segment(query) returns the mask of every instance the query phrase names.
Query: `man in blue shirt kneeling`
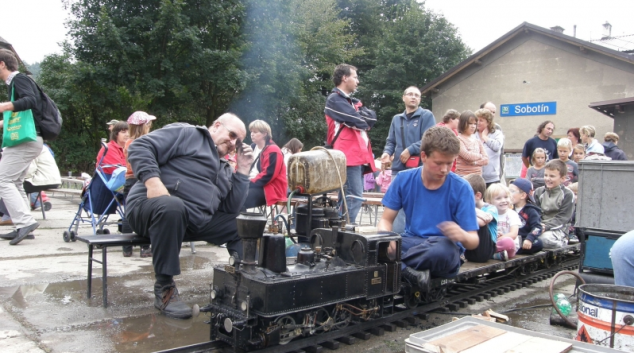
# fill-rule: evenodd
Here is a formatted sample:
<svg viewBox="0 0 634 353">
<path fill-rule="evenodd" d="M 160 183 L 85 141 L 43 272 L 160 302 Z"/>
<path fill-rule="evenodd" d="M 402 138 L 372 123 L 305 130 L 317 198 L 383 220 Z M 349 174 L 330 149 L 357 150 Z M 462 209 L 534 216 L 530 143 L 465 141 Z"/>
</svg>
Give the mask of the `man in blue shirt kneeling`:
<svg viewBox="0 0 634 353">
<path fill-rule="evenodd" d="M 457 275 L 461 264 L 461 255 L 466 249 L 471 250 L 475 249 L 479 243 L 474 197 L 469 183 L 450 171 L 454 161 L 460 150 L 460 141 L 449 128 L 436 126 L 426 131 L 422 139 L 420 156 L 423 166 L 400 172 L 399 177 L 394 180 L 383 199 L 384 211 L 379 226 L 379 230 L 391 231 L 393 223 L 399 209 L 403 208 L 406 216 L 405 231 L 401 234 L 403 238 L 401 251 L 402 265 L 402 276 L 411 283 L 423 290 L 429 290 L 429 277 L 450 278 Z M 397 250 L 394 242 L 389 248 L 392 254 Z"/>
</svg>

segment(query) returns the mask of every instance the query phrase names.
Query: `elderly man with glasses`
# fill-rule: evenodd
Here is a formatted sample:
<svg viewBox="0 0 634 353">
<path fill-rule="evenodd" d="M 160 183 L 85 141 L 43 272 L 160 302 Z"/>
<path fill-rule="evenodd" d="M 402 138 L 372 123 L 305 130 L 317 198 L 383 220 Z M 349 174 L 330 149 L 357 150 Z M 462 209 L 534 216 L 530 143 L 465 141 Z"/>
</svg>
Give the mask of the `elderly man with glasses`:
<svg viewBox="0 0 634 353">
<path fill-rule="evenodd" d="M 381 159 L 381 162 L 384 166 L 393 156 L 392 167 L 392 178 L 394 179 L 399 172 L 411 168 L 415 168 L 420 166 L 420 149 L 422 137 L 426 130 L 432 127 L 436 124 L 435 118 L 432 112 L 419 106 L 421 101 L 421 93 L 419 89 L 413 85 L 404 90 L 403 101 L 405 105 L 405 111 L 393 117 L 388 135 Z M 393 224 L 393 230 L 400 233 L 404 231 L 405 223 L 405 215 L 401 210 Z"/>
<path fill-rule="evenodd" d="M 138 181 L 131 189 L 127 199 L 126 217 L 132 228 L 138 235 L 151 238 L 154 271 L 156 280 L 154 288 L 155 307 L 168 317 L 186 319 L 192 316 L 192 309 L 180 299 L 173 277 L 180 274 L 179 252 L 183 241 L 205 241 L 219 245 L 226 243 L 229 253 L 242 257 L 242 244 L 237 232 L 236 219 L 246 198 L 249 184 L 248 173 L 254 159 L 252 149 L 241 141 L 246 137 L 246 129 L 244 124 L 235 114 L 227 113 L 219 117 L 209 128 L 181 123 L 171 124 L 137 139 L 129 146 L 128 159 Z M 235 149 L 237 150 L 237 172 L 233 174 L 233 169 L 223 157 Z"/>
</svg>

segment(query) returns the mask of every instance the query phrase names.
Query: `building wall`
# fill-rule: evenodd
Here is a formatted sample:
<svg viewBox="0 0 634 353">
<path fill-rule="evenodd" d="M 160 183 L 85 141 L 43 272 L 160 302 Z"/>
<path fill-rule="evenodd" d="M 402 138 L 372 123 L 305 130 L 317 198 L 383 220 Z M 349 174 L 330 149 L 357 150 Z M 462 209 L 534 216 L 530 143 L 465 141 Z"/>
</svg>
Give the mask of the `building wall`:
<svg viewBox="0 0 634 353">
<path fill-rule="evenodd" d="M 615 113 L 614 122 L 614 130 L 619 136 L 618 147 L 626 153 L 628 160 L 634 160 L 634 105 L 624 105 L 622 113 Z"/>
<path fill-rule="evenodd" d="M 521 149 L 526 141 L 536 133 L 537 126 L 545 120 L 553 120 L 556 126 L 554 136 L 564 136 L 569 128 L 590 124 L 596 127 L 598 136 L 601 142 L 604 133 L 613 130 L 613 119 L 588 108 L 588 103 L 634 96 L 634 65 L 588 50 L 582 51 L 577 47 L 552 38 L 534 33 L 527 34 L 521 33 L 479 60 L 483 63 L 464 69 L 439 87 L 437 93 L 432 93 L 432 111 L 439 122 L 446 110 L 452 108 L 460 111 L 478 109 L 480 104 L 489 99 L 497 105 L 498 111 L 495 120 L 502 128 L 506 138 L 505 149 Z M 499 117 L 500 104 L 542 102 L 557 101 L 557 115 L 506 117 Z"/>
</svg>

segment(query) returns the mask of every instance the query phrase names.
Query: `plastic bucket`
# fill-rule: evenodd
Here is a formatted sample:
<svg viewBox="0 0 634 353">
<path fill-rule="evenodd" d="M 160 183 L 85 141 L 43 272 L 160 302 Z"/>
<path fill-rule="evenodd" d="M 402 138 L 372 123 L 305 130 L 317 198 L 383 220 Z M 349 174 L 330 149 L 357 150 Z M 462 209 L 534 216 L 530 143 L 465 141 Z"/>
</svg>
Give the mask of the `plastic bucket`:
<svg viewBox="0 0 634 353">
<path fill-rule="evenodd" d="M 634 305 L 634 287 L 599 284 L 586 284 L 579 286 L 579 298 L 577 335 L 576 340 L 626 351 L 634 351 Z"/>
</svg>

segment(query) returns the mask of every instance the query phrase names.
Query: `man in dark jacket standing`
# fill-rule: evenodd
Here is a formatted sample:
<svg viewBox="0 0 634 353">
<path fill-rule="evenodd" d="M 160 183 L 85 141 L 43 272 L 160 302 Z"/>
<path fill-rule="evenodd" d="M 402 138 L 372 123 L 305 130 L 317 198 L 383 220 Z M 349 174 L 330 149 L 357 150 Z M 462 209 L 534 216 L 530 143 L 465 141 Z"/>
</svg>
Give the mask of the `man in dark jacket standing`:
<svg viewBox="0 0 634 353">
<path fill-rule="evenodd" d="M 327 143 L 334 149 L 342 151 L 346 157 L 346 165 L 347 179 L 344 186 L 348 194 L 346 198 L 350 222 L 355 223 L 357 215 L 361 207 L 362 202 L 364 165 L 366 172 L 372 172 L 376 170 L 369 137 L 367 133 L 376 123 L 376 114 L 372 111 L 363 107 L 360 100 L 349 97 L 357 88 L 359 82 L 356 67 L 345 64 L 340 64 L 335 69 L 333 76 L 333 82 L 336 86 L 326 100 L 325 115 L 327 126 Z M 359 110 L 364 110 L 365 114 L 360 114 Z M 339 199 L 343 200 L 340 194 Z"/>
<path fill-rule="evenodd" d="M 425 131 L 436 124 L 435 118 L 432 112 L 419 106 L 421 101 L 421 94 L 419 89 L 414 86 L 410 86 L 404 91 L 403 98 L 405 105 L 405 111 L 394 116 L 392 120 L 389 132 L 381 159 L 381 163 L 388 163 L 393 154 L 395 159 L 392 162 L 392 175 L 407 168 L 405 165 L 410 157 L 419 157 L 422 137 Z"/>
<path fill-rule="evenodd" d="M 237 153 L 237 172 L 233 173 L 230 166 L 223 156 L 234 149 L 246 135 L 244 123 L 235 115 L 228 113 L 221 116 L 208 128 L 181 123 L 170 124 L 138 139 L 129 147 L 128 159 L 139 181 L 132 188 L 127 199 L 126 216 L 134 232 L 151 240 L 156 281 L 154 288 L 155 298 L 155 307 L 169 317 L 184 319 L 192 317 L 192 309 L 180 300 L 173 276 L 180 274 L 179 253 L 183 241 L 205 241 L 216 244 L 227 244 L 228 252 L 242 257 L 242 243 L 237 234 L 236 218 L 246 198 L 249 184 L 248 173 L 253 160 L 252 149 L 244 143 Z"/>
<path fill-rule="evenodd" d="M 613 160 L 628 160 L 625 154 L 617 145 L 619 140 L 619 136 L 613 132 L 607 132 L 604 136 L 604 143 L 603 143 L 605 155 L 609 157 Z"/>
<path fill-rule="evenodd" d="M 392 156 L 394 156 L 392 163 L 392 178 L 394 179 L 400 171 L 407 169 L 406 164 L 410 157 L 418 157 L 419 161 L 420 149 L 422 137 L 425 132 L 436 124 L 435 118 L 432 112 L 419 106 L 421 101 L 421 92 L 416 86 L 410 86 L 404 91 L 403 98 L 405 105 L 405 111 L 394 116 L 392 120 L 389 132 L 381 159 L 381 163 L 384 165 L 389 162 Z M 401 210 L 398 214 L 394 222 L 393 227 L 394 231 L 400 233 L 404 232 L 405 224 L 405 213 Z"/>
<path fill-rule="evenodd" d="M 0 161 L 0 197 L 4 202 L 15 226 L 17 229 L 7 234 L 0 235 L 2 239 L 11 240 L 9 245 L 15 245 L 19 243 L 38 227 L 39 223 L 33 218 L 27 205 L 29 205 L 23 187 L 23 182 L 31 162 L 42 152 L 43 143 L 36 117 L 40 112 L 41 100 L 38 89 L 34 82 L 25 75 L 18 72 L 18 61 L 11 51 L 4 49 L 0 49 L 0 77 L 8 87 L 8 96 L 13 98 L 11 102 L 0 103 L 0 114 L 9 111 L 18 112 L 32 109 L 37 135 L 36 141 L 25 142 L 15 146 L 5 148 Z M 3 127 L 4 120 L 0 125 Z"/>
</svg>

